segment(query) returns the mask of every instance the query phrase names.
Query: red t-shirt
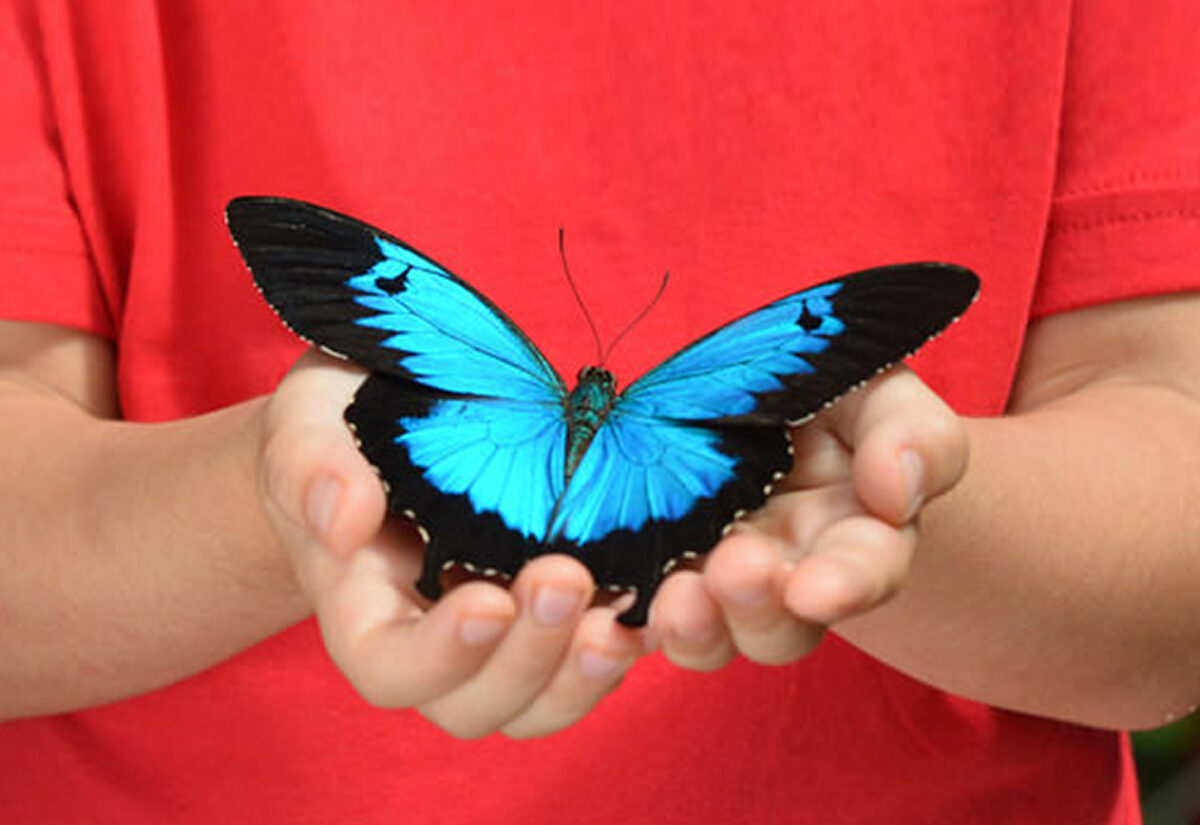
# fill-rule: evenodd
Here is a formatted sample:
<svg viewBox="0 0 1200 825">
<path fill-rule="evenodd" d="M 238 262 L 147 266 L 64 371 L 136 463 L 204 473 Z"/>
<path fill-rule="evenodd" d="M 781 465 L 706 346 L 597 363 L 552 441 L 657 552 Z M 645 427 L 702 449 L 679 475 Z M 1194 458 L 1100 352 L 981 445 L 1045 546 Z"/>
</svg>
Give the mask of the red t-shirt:
<svg viewBox="0 0 1200 825">
<path fill-rule="evenodd" d="M 566 375 L 592 355 L 557 259 L 556 229 L 565 227 L 574 273 L 601 329 L 610 335 L 643 305 L 667 269 L 673 286 L 610 362 L 629 379 L 701 333 L 768 300 L 834 274 L 881 263 L 942 258 L 981 272 L 983 297 L 965 319 L 918 358 L 919 371 L 964 414 L 1002 413 L 1030 318 L 1090 304 L 1200 285 L 1200 85 L 1196 58 L 1200 4 L 1186 0 L 1136 10 L 1131 3 L 1031 0 L 1027 3 L 779 3 L 734 15 L 727 4 L 684 2 L 467 3 L 10 0 L 0 14 L 0 316 L 78 326 L 116 340 L 122 408 L 130 420 L 154 421 L 194 414 L 270 391 L 301 349 L 261 301 L 222 226 L 222 205 L 235 194 L 285 194 L 327 204 L 394 232 L 474 282 L 512 315 Z M 366 707 L 328 661 L 308 621 L 208 671 L 156 693 L 94 710 L 0 725 L 0 822 L 9 823 L 588 823 L 1130 823 L 1139 820 L 1129 753 L 1122 736 L 996 710 L 916 682 L 832 636 L 802 663 L 769 669 L 740 662 L 712 675 L 693 674 L 648 657 L 596 711 L 570 730 L 538 741 L 454 741 L 414 714 Z"/>
</svg>

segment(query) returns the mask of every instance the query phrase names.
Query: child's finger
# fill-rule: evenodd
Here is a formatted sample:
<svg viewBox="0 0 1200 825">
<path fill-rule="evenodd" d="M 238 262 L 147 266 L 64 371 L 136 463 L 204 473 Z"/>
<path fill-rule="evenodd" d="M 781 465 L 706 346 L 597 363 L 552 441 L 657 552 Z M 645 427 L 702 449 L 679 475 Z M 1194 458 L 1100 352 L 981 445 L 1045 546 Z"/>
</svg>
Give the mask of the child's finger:
<svg viewBox="0 0 1200 825">
<path fill-rule="evenodd" d="M 511 627 L 486 662 L 461 686 L 418 706 L 422 713 L 451 734 L 463 738 L 474 738 L 495 732 L 529 708 L 557 673 L 575 634 L 576 628 L 595 590 L 590 575 L 580 563 L 566 556 L 554 555 L 536 559 L 522 569 L 513 584 L 511 593 L 519 609 Z"/>
<path fill-rule="evenodd" d="M 729 663 L 738 653 L 726 628 L 720 606 L 706 589 L 703 574 L 697 571 L 681 570 L 667 577 L 656 594 L 651 611 L 651 627 L 660 647 L 667 658 L 680 667 L 703 672 L 715 670 Z"/>
<path fill-rule="evenodd" d="M 877 519 L 859 516 L 839 521 L 817 539 L 810 554 L 798 562 L 789 576 L 783 591 L 783 600 L 789 610 L 798 618 L 824 625 L 828 625 L 878 606 L 893 596 L 905 580 L 916 548 L 916 530 L 910 526 L 897 528 Z"/>
<path fill-rule="evenodd" d="M 730 536 L 714 550 L 705 568 L 705 584 L 710 594 L 721 606 L 725 623 L 737 649 L 746 657 L 762 664 L 783 664 L 793 662 L 816 648 L 824 632 L 823 626 L 798 616 L 789 610 L 783 599 L 792 565 L 777 539 L 765 533 L 747 530 Z"/>
<path fill-rule="evenodd" d="M 876 380 L 862 391 L 849 396 L 822 415 L 821 424 L 828 427 L 853 450 L 853 479 L 859 498 L 871 513 L 895 525 L 911 521 L 924 503 L 949 489 L 961 478 L 967 465 L 968 447 L 965 429 L 957 415 L 908 368 L 898 367 Z"/>
<path fill-rule="evenodd" d="M 348 553 L 369 541 L 382 524 L 386 510 L 385 496 L 377 475 L 358 451 L 342 416 L 365 373 L 314 351 L 304 355 L 281 384 L 268 407 L 262 442 L 259 474 L 265 509 L 280 533 L 307 535 L 335 551 Z"/>
<path fill-rule="evenodd" d="M 513 623 L 516 610 L 509 595 L 497 586 L 480 582 L 465 584 L 453 590 L 426 612 L 418 609 L 386 574 L 376 568 L 370 551 L 361 551 L 347 562 L 349 569 L 333 593 L 318 601 L 318 617 L 328 653 L 356 689 L 369 703 L 386 708 L 412 708 L 458 689 L 482 669 Z"/>
<path fill-rule="evenodd" d="M 501 729 L 509 737 L 522 739 L 546 735 L 565 728 L 582 718 L 615 687 L 643 650 L 640 634 L 615 622 L 617 611 L 609 607 L 599 607 L 588 611 L 581 619 L 571 646 L 555 676 L 530 706 Z"/>
</svg>

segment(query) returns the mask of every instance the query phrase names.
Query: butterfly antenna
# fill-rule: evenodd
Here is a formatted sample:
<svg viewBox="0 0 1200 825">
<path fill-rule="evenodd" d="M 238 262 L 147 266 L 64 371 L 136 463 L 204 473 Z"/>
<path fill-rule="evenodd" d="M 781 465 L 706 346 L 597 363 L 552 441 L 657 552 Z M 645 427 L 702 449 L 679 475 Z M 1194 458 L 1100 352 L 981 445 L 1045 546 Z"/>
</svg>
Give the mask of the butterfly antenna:
<svg viewBox="0 0 1200 825">
<path fill-rule="evenodd" d="M 600 361 L 601 367 L 606 362 L 608 357 L 618 344 L 655 306 L 663 294 L 669 282 L 669 272 L 665 272 L 656 293 L 652 299 L 633 320 L 628 323 L 620 333 L 616 336 L 603 353 Z"/>
<path fill-rule="evenodd" d="M 597 355 L 602 365 L 605 355 L 595 323 L 586 305 L 583 300 L 568 266 L 565 250 L 564 235 L 564 229 L 560 227 L 558 238 L 560 255 L 565 275 L 571 290 L 585 318 L 594 340 Z"/>
</svg>

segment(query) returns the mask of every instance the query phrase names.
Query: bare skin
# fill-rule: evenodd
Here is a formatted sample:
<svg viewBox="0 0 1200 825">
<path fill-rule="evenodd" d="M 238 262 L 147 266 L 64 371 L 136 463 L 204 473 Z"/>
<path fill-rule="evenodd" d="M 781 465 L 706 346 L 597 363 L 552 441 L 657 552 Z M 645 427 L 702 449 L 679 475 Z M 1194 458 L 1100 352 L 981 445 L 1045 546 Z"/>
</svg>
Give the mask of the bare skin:
<svg viewBox="0 0 1200 825">
<path fill-rule="evenodd" d="M 571 725 L 603 698 L 654 639 L 677 664 L 698 669 L 718 668 L 739 653 L 765 663 L 793 662 L 812 650 L 826 625 L 874 655 L 937 686 L 1014 709 L 1103 726 L 1151 726 L 1191 707 L 1200 691 L 1200 617 L 1193 608 L 1200 577 L 1193 553 L 1200 540 L 1200 369 L 1200 297 L 1180 296 L 1116 304 L 1042 320 L 1031 332 L 1010 416 L 1000 419 L 959 419 L 909 371 L 890 372 L 796 433 L 801 461 L 788 489 L 712 552 L 704 569 L 670 576 L 655 602 L 649 635 L 613 623 L 613 608 L 587 606 L 592 586 L 582 565 L 560 556 L 530 563 L 510 589 L 470 582 L 430 607 L 411 590 L 421 555 L 415 534 L 384 522 L 383 490 L 346 433 L 340 415 L 362 374 L 313 354 L 306 355 L 273 395 L 195 419 L 152 425 L 118 423 L 110 345 L 83 333 L 39 325 L 0 323 L 0 467 L 0 516 L 6 561 L 0 589 L 0 717 L 64 711 L 144 692 L 209 667 L 315 611 L 331 656 L 365 698 L 383 707 L 413 707 L 455 736 L 540 736 Z"/>
</svg>

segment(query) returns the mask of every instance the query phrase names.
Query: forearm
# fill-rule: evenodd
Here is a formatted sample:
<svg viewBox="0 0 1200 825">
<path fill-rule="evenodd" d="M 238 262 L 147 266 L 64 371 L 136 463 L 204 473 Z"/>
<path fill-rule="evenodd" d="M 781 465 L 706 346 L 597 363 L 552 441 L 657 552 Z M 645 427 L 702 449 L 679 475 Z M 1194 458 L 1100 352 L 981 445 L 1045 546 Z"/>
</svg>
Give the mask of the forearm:
<svg viewBox="0 0 1200 825">
<path fill-rule="evenodd" d="M 67 401 L 14 384 L 0 385 L 0 539 L 4 559 L 0 592 L 0 717 L 36 714 L 95 704 L 152 689 L 196 672 L 230 656 L 304 616 L 307 608 L 294 583 L 287 560 L 260 511 L 254 472 L 260 400 L 205 416 L 167 424 L 141 425 L 97 420 Z"/>
<path fill-rule="evenodd" d="M 1200 405 L 1179 392 L 1149 384 L 1101 383 L 1019 416 L 968 421 L 972 455 L 967 477 L 953 492 L 927 509 L 911 579 L 896 599 L 880 609 L 838 626 L 837 631 L 864 649 L 920 679 L 958 693 L 1001 706 L 1099 725 L 1134 727 L 1159 725 L 1189 709 L 1200 695 L 1200 613 L 1195 608 L 1200 581 Z"/>
</svg>

